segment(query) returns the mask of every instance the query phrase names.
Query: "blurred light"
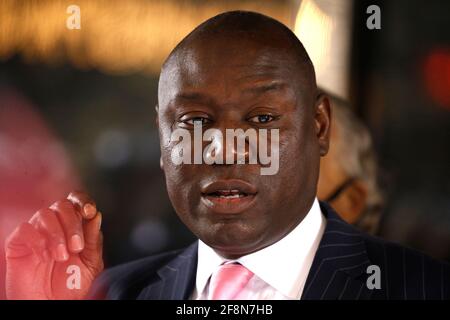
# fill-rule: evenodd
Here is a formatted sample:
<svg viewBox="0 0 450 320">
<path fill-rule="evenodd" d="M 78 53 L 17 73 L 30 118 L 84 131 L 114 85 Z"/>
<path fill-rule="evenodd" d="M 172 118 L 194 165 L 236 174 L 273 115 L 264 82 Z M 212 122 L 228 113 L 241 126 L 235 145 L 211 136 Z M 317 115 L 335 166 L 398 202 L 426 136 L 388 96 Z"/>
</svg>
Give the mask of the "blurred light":
<svg viewBox="0 0 450 320">
<path fill-rule="evenodd" d="M 344 98 L 348 98 L 350 52 L 351 38 L 352 8 L 353 0 L 303 0 L 297 13 L 295 21 L 294 32 L 303 44 L 307 51 L 314 65 L 319 86 L 336 95 Z"/>
<path fill-rule="evenodd" d="M 133 246 L 142 253 L 148 254 L 158 252 L 163 250 L 168 245 L 169 241 L 169 233 L 166 226 L 161 221 L 157 220 L 145 220 L 136 225 L 133 230 L 131 236 L 131 241 Z"/>
<path fill-rule="evenodd" d="M 294 29 L 296 34 L 305 46 L 316 68 L 326 68 L 328 64 L 330 55 L 329 52 L 330 40 L 332 28 L 332 20 L 318 7 L 314 1 L 310 0 L 303 0 L 297 15 Z"/>
<path fill-rule="evenodd" d="M 66 19 L 71 16 L 65 11 L 72 2 L 53 0 L 29 1 L 0 0 L 0 59 L 5 60 L 17 53 L 21 54 L 27 62 L 45 62 L 51 64 L 60 64 L 66 61 L 81 69 L 98 69 L 104 72 L 114 74 L 124 74 L 140 71 L 151 73 L 159 73 L 162 62 L 175 45 L 201 22 L 221 12 L 232 10 L 248 10 L 257 11 L 273 17 L 289 25 L 292 2 L 288 1 L 207 1 L 129 0 L 125 1 L 113 0 L 78 0 L 74 3 L 81 8 L 81 29 L 70 30 L 66 28 Z"/>
<path fill-rule="evenodd" d="M 102 132 L 94 144 L 94 151 L 95 157 L 98 163 L 102 166 L 110 168 L 114 168 L 122 166 L 126 164 L 130 160 L 131 150 L 130 140 L 128 136 L 124 131 L 118 130 L 108 130 L 103 132 Z"/>
<path fill-rule="evenodd" d="M 450 49 L 436 49 L 430 52 L 425 59 L 424 66 L 424 78 L 426 90 L 435 103 L 440 106 L 450 109 Z"/>
</svg>

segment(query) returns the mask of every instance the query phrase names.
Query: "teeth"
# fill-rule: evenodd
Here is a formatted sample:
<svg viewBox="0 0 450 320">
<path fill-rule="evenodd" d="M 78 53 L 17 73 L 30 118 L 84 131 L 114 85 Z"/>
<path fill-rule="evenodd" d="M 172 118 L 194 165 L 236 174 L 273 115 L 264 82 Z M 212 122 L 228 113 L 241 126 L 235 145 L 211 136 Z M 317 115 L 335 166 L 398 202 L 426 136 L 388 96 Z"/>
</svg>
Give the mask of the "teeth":
<svg viewBox="0 0 450 320">
<path fill-rule="evenodd" d="M 224 196 L 225 195 L 220 195 L 220 198 L 225 198 L 230 199 L 243 197 L 245 195 L 241 194 L 232 194 L 234 195 L 230 195 Z"/>
<path fill-rule="evenodd" d="M 236 194 L 240 193 L 240 191 L 236 189 L 231 189 L 233 190 L 219 190 L 216 192 L 221 193 L 227 193 L 227 194 L 229 193 Z"/>
<path fill-rule="evenodd" d="M 211 194 L 212 196 L 226 199 L 230 199 L 239 198 L 247 196 L 245 193 L 239 192 L 241 191 L 236 189 L 233 189 L 229 190 L 219 190 Z"/>
</svg>

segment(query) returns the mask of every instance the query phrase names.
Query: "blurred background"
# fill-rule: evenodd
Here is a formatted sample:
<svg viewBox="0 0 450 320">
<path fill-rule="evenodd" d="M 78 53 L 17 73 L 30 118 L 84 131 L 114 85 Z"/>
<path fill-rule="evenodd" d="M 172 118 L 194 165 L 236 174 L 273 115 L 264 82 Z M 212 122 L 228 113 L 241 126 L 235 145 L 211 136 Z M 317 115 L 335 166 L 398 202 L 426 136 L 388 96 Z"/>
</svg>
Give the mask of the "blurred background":
<svg viewBox="0 0 450 320">
<path fill-rule="evenodd" d="M 167 196 L 163 174 L 159 167 L 159 143 L 154 108 L 157 103 L 157 83 L 161 63 L 176 43 L 201 22 L 221 12 L 239 9 L 257 11 L 278 19 L 292 29 L 304 44 L 315 65 L 319 86 L 346 103 L 347 107 L 370 131 L 378 163 L 377 182 L 384 199 L 377 235 L 426 252 L 437 258 L 450 260 L 450 34 L 450 1 L 283 0 L 277 1 L 251 0 L 206 0 L 160 1 L 152 0 L 104 1 L 82 0 L 60 1 L 28 1 L 0 0 L 0 243 L 20 222 L 28 220 L 34 212 L 65 196 L 73 189 L 85 189 L 92 195 L 104 215 L 105 253 L 106 266 L 110 266 L 147 255 L 185 246 L 195 239 L 177 218 Z M 375 3 L 381 10 L 381 29 L 367 29 L 367 19 L 372 15 L 365 10 Z M 74 13 L 69 5 L 80 7 L 80 29 L 68 29 L 67 25 Z M 4 298 L 3 285 L 5 266 L 3 244 L 0 250 L 0 298 Z"/>
</svg>

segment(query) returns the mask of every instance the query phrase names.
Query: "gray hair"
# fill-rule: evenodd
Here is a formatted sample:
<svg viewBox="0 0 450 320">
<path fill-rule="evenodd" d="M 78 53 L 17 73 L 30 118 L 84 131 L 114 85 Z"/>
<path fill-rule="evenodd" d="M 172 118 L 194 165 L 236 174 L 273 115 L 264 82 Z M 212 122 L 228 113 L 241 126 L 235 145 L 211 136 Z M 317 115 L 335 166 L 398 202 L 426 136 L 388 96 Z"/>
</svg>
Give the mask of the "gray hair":
<svg viewBox="0 0 450 320">
<path fill-rule="evenodd" d="M 367 187 L 367 204 L 361 216 L 356 225 L 367 232 L 374 234 L 377 232 L 381 216 L 384 198 L 378 184 L 378 171 L 377 160 L 370 132 L 363 122 L 357 118 L 350 108 L 349 104 L 343 100 L 327 93 L 332 106 L 332 125 L 336 126 L 339 139 L 336 140 L 337 160 L 349 177 L 356 178 L 362 180 Z"/>
</svg>

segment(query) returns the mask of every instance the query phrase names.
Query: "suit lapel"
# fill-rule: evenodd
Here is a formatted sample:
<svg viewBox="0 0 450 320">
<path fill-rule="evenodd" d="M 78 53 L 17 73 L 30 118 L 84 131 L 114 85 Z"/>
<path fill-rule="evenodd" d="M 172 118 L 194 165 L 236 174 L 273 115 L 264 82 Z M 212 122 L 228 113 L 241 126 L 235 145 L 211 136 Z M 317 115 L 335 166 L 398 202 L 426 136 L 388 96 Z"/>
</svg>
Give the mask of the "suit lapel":
<svg viewBox="0 0 450 320">
<path fill-rule="evenodd" d="M 345 222 L 339 217 L 328 204 L 320 202 L 321 208 L 327 220 L 327 224 L 308 276 L 302 296 L 303 300 L 342 299 L 346 299 L 350 300 L 359 299 L 369 299 L 372 291 L 367 288 L 366 283 L 367 275 L 366 270 L 371 263 L 368 257 L 364 241 L 361 233 Z"/>
<path fill-rule="evenodd" d="M 196 241 L 167 264 L 157 271 L 158 278 L 144 289 L 139 296 L 138 299 L 147 300 L 181 300 L 188 299 L 194 287 L 197 267 L 197 252 L 198 242 Z"/>
</svg>

